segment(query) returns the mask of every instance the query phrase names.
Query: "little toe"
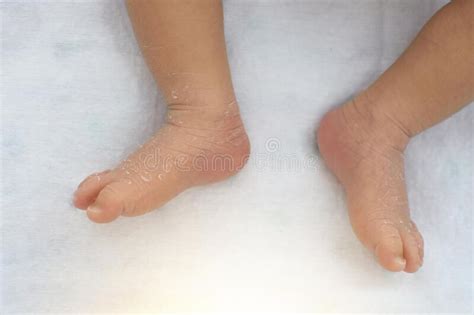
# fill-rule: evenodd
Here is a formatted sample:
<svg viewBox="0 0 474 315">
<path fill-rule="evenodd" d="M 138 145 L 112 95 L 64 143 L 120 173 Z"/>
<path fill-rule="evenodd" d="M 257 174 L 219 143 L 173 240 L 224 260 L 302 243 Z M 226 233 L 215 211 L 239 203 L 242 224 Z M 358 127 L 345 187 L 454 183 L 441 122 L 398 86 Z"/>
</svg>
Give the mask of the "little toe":
<svg viewBox="0 0 474 315">
<path fill-rule="evenodd" d="M 99 173 L 95 173 L 87 177 L 80 183 L 78 187 L 74 193 L 73 200 L 74 207 L 84 210 L 94 201 L 101 189 L 111 182 L 112 178 L 111 174 L 109 170 Z"/>
</svg>

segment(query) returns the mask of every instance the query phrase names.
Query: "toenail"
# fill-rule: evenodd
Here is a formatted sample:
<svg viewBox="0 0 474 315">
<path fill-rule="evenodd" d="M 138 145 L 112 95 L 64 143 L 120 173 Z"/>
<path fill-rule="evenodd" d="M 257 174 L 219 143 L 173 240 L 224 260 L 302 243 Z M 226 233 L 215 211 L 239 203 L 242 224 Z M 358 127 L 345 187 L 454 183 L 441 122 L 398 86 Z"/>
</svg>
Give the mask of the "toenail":
<svg viewBox="0 0 474 315">
<path fill-rule="evenodd" d="M 103 210 L 95 206 L 91 206 L 87 208 L 87 211 L 91 213 L 97 214 L 101 214 L 103 211 Z"/>
<path fill-rule="evenodd" d="M 401 269 L 404 269 L 406 264 L 406 260 L 404 258 L 400 257 L 396 257 L 395 260 L 394 260 L 397 265 L 401 267 Z"/>
</svg>

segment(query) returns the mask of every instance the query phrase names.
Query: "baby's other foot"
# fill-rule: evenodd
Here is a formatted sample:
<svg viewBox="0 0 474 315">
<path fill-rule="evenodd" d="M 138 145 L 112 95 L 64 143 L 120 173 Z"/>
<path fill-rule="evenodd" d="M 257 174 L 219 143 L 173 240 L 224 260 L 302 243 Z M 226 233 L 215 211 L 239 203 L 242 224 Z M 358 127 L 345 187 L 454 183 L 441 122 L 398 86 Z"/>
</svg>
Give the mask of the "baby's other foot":
<svg viewBox="0 0 474 315">
<path fill-rule="evenodd" d="M 134 216 L 141 215 L 161 206 L 184 190 L 193 186 L 210 183 L 225 179 L 240 170 L 246 163 L 250 149 L 249 141 L 242 122 L 236 102 L 232 101 L 217 108 L 204 106 L 200 107 L 184 104 L 171 104 L 168 108 L 167 120 L 164 126 L 146 143 L 113 170 L 94 174 L 86 178 L 79 186 L 74 195 L 74 203 L 77 208 L 87 210 L 88 217 L 93 221 L 100 223 L 112 222 L 119 216 Z"/>
<path fill-rule="evenodd" d="M 409 137 L 398 124 L 383 113 L 376 113 L 364 93 L 360 96 L 341 107 L 331 111 L 324 116 L 318 129 L 317 138 L 320 152 L 326 163 L 342 184 L 346 192 L 351 223 L 356 234 L 363 244 L 373 251 L 382 267 L 392 271 L 416 272 L 423 264 L 423 239 L 410 217 L 404 177 L 404 158 L 403 153 Z"/>
</svg>

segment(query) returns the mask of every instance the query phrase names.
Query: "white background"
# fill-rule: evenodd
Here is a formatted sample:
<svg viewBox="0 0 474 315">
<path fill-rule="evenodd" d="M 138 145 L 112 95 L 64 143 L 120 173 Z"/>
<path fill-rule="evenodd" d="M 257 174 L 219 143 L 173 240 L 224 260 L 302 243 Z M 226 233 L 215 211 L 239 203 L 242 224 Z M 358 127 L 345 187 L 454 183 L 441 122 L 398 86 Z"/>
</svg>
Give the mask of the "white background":
<svg viewBox="0 0 474 315">
<path fill-rule="evenodd" d="M 364 88 L 394 61 L 443 1 L 225 1 L 227 44 L 237 96 L 252 143 L 253 155 L 248 166 L 234 178 L 218 184 L 191 189 L 157 211 L 139 218 L 125 218 L 108 225 L 95 225 L 69 203 L 76 185 L 89 173 L 114 166 L 147 139 L 159 125 L 163 114 L 163 104 L 137 47 L 123 3 L 118 1 L 59 2 L 1 1 L 2 71 L 1 75 L 2 111 L 2 313 L 29 312 L 258 311 L 378 312 L 472 312 L 473 106 L 413 139 L 407 150 L 407 178 L 412 214 L 426 240 L 425 266 L 416 274 L 393 274 L 382 270 L 354 237 L 348 221 L 342 189 L 318 158 L 313 133 L 323 114 Z M 265 164 L 274 157 L 301 161 L 315 156 L 317 165 L 292 169 Z M 271 156 L 266 148 L 269 139 L 277 141 L 278 149 Z"/>
</svg>

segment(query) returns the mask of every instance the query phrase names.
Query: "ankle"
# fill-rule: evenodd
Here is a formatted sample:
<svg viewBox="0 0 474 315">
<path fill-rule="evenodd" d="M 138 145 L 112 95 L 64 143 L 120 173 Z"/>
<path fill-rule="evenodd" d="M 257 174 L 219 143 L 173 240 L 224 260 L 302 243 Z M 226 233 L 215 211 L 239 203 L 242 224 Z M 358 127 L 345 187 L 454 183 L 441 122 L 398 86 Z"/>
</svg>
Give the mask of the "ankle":
<svg viewBox="0 0 474 315">
<path fill-rule="evenodd" d="M 359 95 L 344 105 L 341 109 L 344 118 L 350 132 L 355 134 L 364 142 L 368 142 L 374 145 L 388 146 L 400 152 L 404 151 L 410 139 L 409 135 L 399 122 L 386 110 L 384 105 L 380 99 L 376 101 L 370 97 L 368 91 L 362 91 Z"/>
<path fill-rule="evenodd" d="M 172 127 L 174 134 L 185 140 L 187 144 L 198 151 L 191 158 L 189 167 L 201 174 L 197 177 L 200 182 L 207 183 L 226 178 L 236 173 L 246 165 L 250 152 L 250 143 L 240 115 L 238 105 L 234 98 L 223 99 L 219 104 L 215 98 L 214 103 L 208 103 L 201 98 L 197 103 L 195 98 L 192 102 L 177 102 L 169 104 L 166 119 L 166 125 Z"/>
<path fill-rule="evenodd" d="M 225 99 L 218 104 L 214 104 L 202 102 L 182 102 L 170 103 L 168 106 L 166 116 L 166 123 L 172 125 L 196 129 L 207 130 L 216 132 L 234 129 L 243 125 L 240 114 L 239 108 L 235 100 L 236 99 Z"/>
<path fill-rule="evenodd" d="M 221 86 L 215 84 L 210 87 L 199 86 L 197 83 L 186 83 L 180 82 L 179 85 L 172 88 L 168 88 L 165 97 L 169 114 L 179 116 L 182 120 L 186 120 L 194 118 L 204 121 L 215 121 L 225 117 L 234 115 L 239 113 L 238 107 L 232 86 L 225 84 Z"/>
</svg>

